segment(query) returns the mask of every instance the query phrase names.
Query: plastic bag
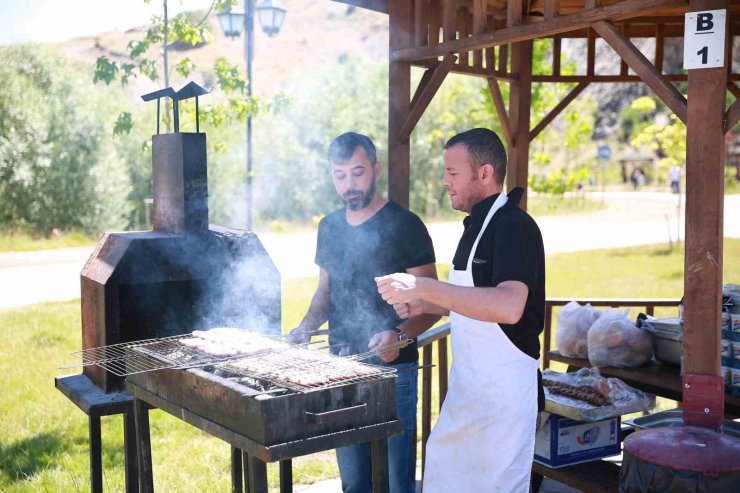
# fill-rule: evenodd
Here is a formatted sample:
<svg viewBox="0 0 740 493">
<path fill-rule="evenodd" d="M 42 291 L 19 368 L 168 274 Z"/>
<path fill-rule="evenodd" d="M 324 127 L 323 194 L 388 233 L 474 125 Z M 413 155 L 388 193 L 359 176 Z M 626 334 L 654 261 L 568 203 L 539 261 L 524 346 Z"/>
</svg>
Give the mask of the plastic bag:
<svg viewBox="0 0 740 493">
<path fill-rule="evenodd" d="M 621 311 L 617 309 L 607 309 L 591 327 L 588 333 L 588 355 L 590 363 L 595 366 L 637 367 L 645 364 L 653 357 L 653 343 L 652 334 L 639 328 L 627 318 L 629 311 Z"/>
<path fill-rule="evenodd" d="M 572 301 L 561 309 L 558 315 L 556 342 L 558 350 L 565 356 L 579 358 L 588 358 L 587 334 L 591 326 L 600 316 L 601 312 L 595 309 L 589 304 L 581 306 L 576 301 Z"/>
</svg>

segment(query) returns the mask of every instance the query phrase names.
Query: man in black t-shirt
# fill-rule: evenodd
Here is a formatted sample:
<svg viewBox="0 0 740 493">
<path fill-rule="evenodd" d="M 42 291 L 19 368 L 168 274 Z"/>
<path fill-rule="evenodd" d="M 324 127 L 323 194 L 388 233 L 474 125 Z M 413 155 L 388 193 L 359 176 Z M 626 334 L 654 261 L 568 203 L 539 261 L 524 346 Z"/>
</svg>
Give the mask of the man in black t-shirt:
<svg viewBox="0 0 740 493">
<path fill-rule="evenodd" d="M 528 491 L 533 457 L 535 429 L 541 389 L 538 383 L 539 336 L 544 326 L 545 288 L 545 259 L 542 238 L 536 222 L 518 206 L 524 190 L 517 187 L 507 195 L 503 191 L 506 168 L 506 152 L 498 136 L 490 130 L 479 128 L 458 134 L 446 143 L 444 157 L 445 169 L 444 184 L 454 208 L 468 213 L 447 283 L 402 272 L 377 278 L 378 290 L 402 317 L 431 313 L 450 316 L 453 359 L 449 389 L 437 422 L 428 442 L 424 484 L 424 493 L 503 491 L 514 493 Z"/>
<path fill-rule="evenodd" d="M 333 185 L 346 206 L 324 217 L 319 225 L 316 258 L 320 270 L 319 283 L 308 312 L 299 326 L 291 332 L 291 341 L 307 341 L 309 334 L 328 321 L 330 346 L 335 354 L 346 355 L 375 351 L 382 361 L 398 369 L 396 398 L 399 418 L 404 422 L 403 434 L 388 439 L 390 487 L 392 493 L 411 493 L 415 491 L 414 432 L 417 397 L 417 366 L 418 354 L 415 342 L 400 350 L 383 350 L 403 337 L 415 338 L 440 319 L 435 315 L 422 315 L 403 321 L 379 295 L 374 278 L 394 272 L 404 272 L 436 279 L 435 257 L 431 240 L 425 226 L 416 215 L 379 195 L 375 188 L 381 170 L 372 141 L 366 136 L 350 132 L 337 136 L 328 150 Z M 363 444 L 336 449 L 344 493 L 370 493 L 372 489 L 370 444 Z"/>
</svg>

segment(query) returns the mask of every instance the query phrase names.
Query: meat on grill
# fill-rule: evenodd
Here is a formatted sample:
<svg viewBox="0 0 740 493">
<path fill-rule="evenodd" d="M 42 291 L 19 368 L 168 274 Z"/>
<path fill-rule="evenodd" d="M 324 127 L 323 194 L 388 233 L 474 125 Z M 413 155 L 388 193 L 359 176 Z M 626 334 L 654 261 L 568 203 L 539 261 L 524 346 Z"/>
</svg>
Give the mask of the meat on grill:
<svg viewBox="0 0 740 493">
<path fill-rule="evenodd" d="M 543 379 L 543 385 L 552 393 L 562 395 L 586 402 L 596 406 L 606 406 L 611 404 L 611 401 L 597 390 L 587 385 L 572 385 L 547 379 Z"/>
</svg>

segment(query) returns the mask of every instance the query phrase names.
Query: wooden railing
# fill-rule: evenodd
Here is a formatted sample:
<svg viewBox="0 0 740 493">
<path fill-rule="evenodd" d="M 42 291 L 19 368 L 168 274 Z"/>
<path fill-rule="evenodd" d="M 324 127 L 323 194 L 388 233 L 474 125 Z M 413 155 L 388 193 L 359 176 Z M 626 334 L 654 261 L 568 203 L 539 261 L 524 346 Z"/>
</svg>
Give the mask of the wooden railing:
<svg viewBox="0 0 740 493">
<path fill-rule="evenodd" d="M 422 477 L 423 477 L 426 454 L 426 444 L 431 431 L 432 411 L 433 357 L 436 345 L 437 363 L 437 386 L 439 394 L 439 407 L 441 407 L 447 392 L 448 386 L 449 363 L 448 358 L 448 339 L 450 335 L 450 324 L 446 323 L 430 330 L 420 336 L 417 340 L 417 345 L 422 353 L 421 362 L 421 369 L 422 379 L 420 400 L 421 404 L 421 434 L 418 433 L 419 427 L 417 422 L 417 439 L 421 439 L 422 447 Z M 574 300 L 582 304 L 589 303 L 596 308 L 611 307 L 631 307 L 644 308 L 644 313 L 653 315 L 656 307 L 678 307 L 680 299 L 622 299 L 602 298 L 594 299 L 584 298 Z M 552 331 L 553 323 L 553 307 L 562 307 L 574 299 L 568 298 L 547 298 L 545 308 L 545 321 L 541 362 L 543 368 L 548 368 L 550 363 L 548 353 L 553 347 Z"/>
</svg>

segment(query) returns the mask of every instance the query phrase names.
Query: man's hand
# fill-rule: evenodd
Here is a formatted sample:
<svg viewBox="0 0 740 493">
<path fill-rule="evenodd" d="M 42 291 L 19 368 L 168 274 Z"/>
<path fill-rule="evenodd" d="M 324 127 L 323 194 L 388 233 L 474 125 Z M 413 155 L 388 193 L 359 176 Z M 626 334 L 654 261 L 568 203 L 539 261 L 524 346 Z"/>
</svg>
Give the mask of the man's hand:
<svg viewBox="0 0 740 493">
<path fill-rule="evenodd" d="M 293 344 L 307 344 L 310 340 L 310 336 L 308 332 L 304 330 L 300 327 L 297 327 L 290 331 L 290 332 L 286 339 L 287 342 Z"/>
<path fill-rule="evenodd" d="M 408 273 L 395 273 L 388 275 L 375 278 L 378 287 L 378 291 L 384 300 L 393 305 L 412 302 L 418 297 L 416 294 L 417 284 L 420 278 Z"/>
<path fill-rule="evenodd" d="M 407 319 L 421 315 L 425 313 L 424 306 L 423 302 L 419 300 L 413 300 L 407 303 L 402 303 L 394 304 L 393 307 L 398 316 L 403 319 Z"/>
<path fill-rule="evenodd" d="M 368 348 L 372 351 L 378 352 L 378 355 L 384 362 L 389 363 L 397 359 L 400 353 L 398 349 L 381 352 L 385 347 L 398 342 L 398 335 L 396 331 L 392 330 L 385 330 L 374 335 L 369 341 Z"/>
</svg>

